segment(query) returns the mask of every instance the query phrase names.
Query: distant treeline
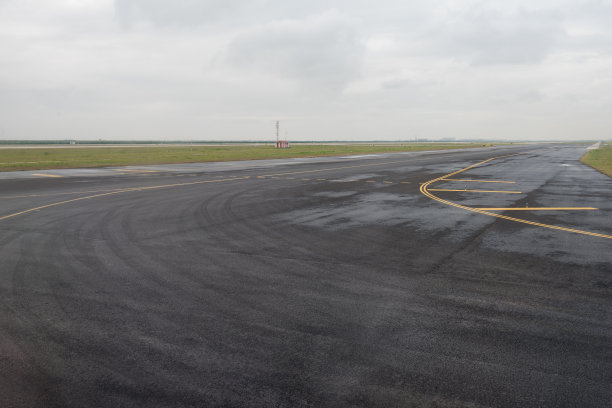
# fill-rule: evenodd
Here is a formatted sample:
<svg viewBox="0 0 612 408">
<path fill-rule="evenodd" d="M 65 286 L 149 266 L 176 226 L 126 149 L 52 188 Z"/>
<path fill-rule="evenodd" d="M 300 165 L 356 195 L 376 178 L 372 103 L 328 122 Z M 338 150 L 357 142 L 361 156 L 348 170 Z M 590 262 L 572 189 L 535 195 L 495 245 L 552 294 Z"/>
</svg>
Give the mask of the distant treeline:
<svg viewBox="0 0 612 408">
<path fill-rule="evenodd" d="M 131 140 L 0 140 L 0 145 L 103 145 L 159 145 L 172 144 L 170 145 L 183 144 L 187 145 L 198 144 L 206 145 L 217 144 L 274 144 L 276 140 L 248 141 L 181 141 L 153 141 Z M 416 140 L 394 140 L 350 141 L 335 140 L 323 141 L 309 141 L 305 140 L 297 141 L 289 141 L 293 144 L 391 144 L 432 143 L 490 143 L 494 142 L 501 143 L 505 143 L 502 141 L 480 140 L 438 140 L 418 139 Z"/>
<path fill-rule="evenodd" d="M 124 144 L 145 145 L 150 144 L 154 145 L 161 144 L 224 144 L 275 143 L 272 141 L 152 141 L 130 140 L 0 140 L 0 145 L 72 145 L 76 144 L 93 145 L 119 145 Z"/>
</svg>

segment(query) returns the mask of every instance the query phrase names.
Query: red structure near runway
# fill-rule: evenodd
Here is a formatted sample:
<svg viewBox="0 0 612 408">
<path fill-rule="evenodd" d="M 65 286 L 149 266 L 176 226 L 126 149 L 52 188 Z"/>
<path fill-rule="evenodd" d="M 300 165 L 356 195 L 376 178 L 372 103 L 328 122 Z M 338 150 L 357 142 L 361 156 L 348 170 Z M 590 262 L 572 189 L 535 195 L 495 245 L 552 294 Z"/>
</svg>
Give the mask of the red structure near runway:
<svg viewBox="0 0 612 408">
<path fill-rule="evenodd" d="M 290 146 L 288 140 L 279 140 L 279 136 L 280 122 L 278 121 L 276 121 L 276 147 L 277 149 L 282 148 L 290 148 Z"/>
</svg>

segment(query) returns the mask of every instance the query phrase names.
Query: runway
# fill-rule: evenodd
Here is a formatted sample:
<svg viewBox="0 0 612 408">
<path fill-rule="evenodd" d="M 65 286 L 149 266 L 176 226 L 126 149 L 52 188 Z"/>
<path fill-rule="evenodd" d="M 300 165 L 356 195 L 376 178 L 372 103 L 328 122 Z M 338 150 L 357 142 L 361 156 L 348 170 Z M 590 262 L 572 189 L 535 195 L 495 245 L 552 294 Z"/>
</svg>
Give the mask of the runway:
<svg viewBox="0 0 612 408">
<path fill-rule="evenodd" d="M 609 407 L 612 397 L 612 179 L 578 162 L 586 145 L 510 145 L 505 147 L 350 157 L 2 173 L 0 181 L 0 406 L 20 407 Z"/>
</svg>

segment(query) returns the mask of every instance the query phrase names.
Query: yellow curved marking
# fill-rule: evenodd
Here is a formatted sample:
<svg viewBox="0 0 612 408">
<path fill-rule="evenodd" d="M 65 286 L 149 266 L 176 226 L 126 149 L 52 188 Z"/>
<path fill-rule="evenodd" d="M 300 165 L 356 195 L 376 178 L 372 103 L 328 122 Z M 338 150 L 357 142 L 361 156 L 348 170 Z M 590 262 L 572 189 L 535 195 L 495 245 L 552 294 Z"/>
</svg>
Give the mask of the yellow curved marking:
<svg viewBox="0 0 612 408">
<path fill-rule="evenodd" d="M 449 192 L 470 192 L 491 193 L 497 193 L 516 194 L 520 194 L 523 192 L 517 191 L 495 190 L 478 190 L 458 189 L 432 189 L 428 191 Z"/>
<path fill-rule="evenodd" d="M 598 210 L 598 208 L 590 207 L 508 207 L 506 208 L 478 208 L 479 210 L 494 211 L 564 211 L 585 210 Z"/>
<path fill-rule="evenodd" d="M 448 174 L 444 176 L 425 182 L 419 187 L 422 194 L 434 200 L 450 206 L 473 212 L 524 224 L 557 230 L 592 236 L 609 239 L 612 239 L 612 235 L 609 235 L 581 230 L 536 222 L 503 215 L 476 208 L 466 206 L 442 199 L 430 193 L 427 187 L 431 184 L 439 181 L 443 181 L 446 177 L 450 177 L 461 173 L 496 159 L 515 156 L 519 154 L 512 154 L 514 155 L 497 156 L 480 162 Z"/>
<path fill-rule="evenodd" d="M 119 194 L 124 192 L 137 191 L 141 191 L 153 189 L 192 185 L 230 181 L 250 178 L 252 176 L 245 176 L 243 177 L 236 177 L 220 179 L 162 185 L 155 186 L 120 189 L 98 194 L 52 203 L 10 214 L 4 216 L 0 216 L 0 221 L 17 216 L 48 208 L 70 203 L 105 196 Z M 405 163 L 405 160 L 399 160 L 397 161 L 391 161 L 371 163 L 318 169 L 298 171 L 274 174 L 266 174 L 257 176 L 258 179 L 277 178 L 281 176 L 288 176 L 300 174 L 316 173 L 336 170 L 380 166 L 398 163 Z M 120 169 L 116 171 L 139 172 L 156 172 L 152 170 Z M 428 160 L 428 158 L 418 158 L 412 160 L 417 161 Z M 303 182 L 313 180 L 310 178 L 302 178 Z M 197 176 L 197 174 L 189 174 L 189 176 Z M 448 155 L 447 157 L 454 157 L 454 155 Z M 36 175 L 47 175 L 45 174 L 33 174 Z M 318 179 L 322 181 L 327 179 Z M 50 177 L 54 177 L 52 174 Z"/>
<path fill-rule="evenodd" d="M 142 173 L 156 173 L 160 171 L 158 170 L 153 170 L 135 169 L 115 169 L 115 171 L 119 172 L 123 172 Z"/>
<path fill-rule="evenodd" d="M 474 182 L 493 183 L 501 183 L 514 184 L 517 182 L 512 181 L 492 180 L 485 180 L 465 179 L 443 179 L 446 181 L 468 182 Z"/>
<path fill-rule="evenodd" d="M 233 177 L 235 178 L 230 178 L 214 180 L 206 180 L 202 181 L 181 183 L 161 185 L 142 187 L 129 188 L 103 193 L 66 200 L 48 204 L 7 215 L 0 217 L 0 221 L 10 218 L 36 211 L 43 209 L 79 201 L 91 199 L 105 196 L 114 195 L 126 192 L 142 191 L 165 188 L 200 184 L 242 180 L 247 177 Z"/>
<path fill-rule="evenodd" d="M 61 178 L 64 176 L 59 175 L 43 173 L 34 173 L 30 174 L 33 176 L 37 176 L 53 178 Z"/>
<path fill-rule="evenodd" d="M 140 191 L 163 188 L 221 182 L 246 179 L 252 176 L 246 176 L 242 177 L 234 177 L 214 180 L 210 180 L 163 185 L 144 187 L 138 187 L 115 190 L 108 192 L 56 202 L 10 214 L 4 216 L 0 216 L 0 221 L 17 216 L 48 208 L 70 203 L 85 200 L 132 191 Z M 337 170 L 379 166 L 397 163 L 405 163 L 405 159 L 400 161 L 393 161 L 370 163 L 359 165 L 352 165 L 301 171 L 296 171 L 284 173 L 259 175 L 257 179 L 278 178 L 281 176 L 288 176 L 300 174 L 314 173 Z M 139 171 L 135 169 L 120 169 L 123 171 Z M 419 159 L 412 159 L 415 161 L 428 160 L 428 158 L 421 158 Z M 302 178 L 303 182 L 313 180 L 310 178 Z M 189 174 L 189 176 L 197 177 L 197 174 Z M 449 155 L 445 157 L 454 157 L 454 155 Z"/>
</svg>

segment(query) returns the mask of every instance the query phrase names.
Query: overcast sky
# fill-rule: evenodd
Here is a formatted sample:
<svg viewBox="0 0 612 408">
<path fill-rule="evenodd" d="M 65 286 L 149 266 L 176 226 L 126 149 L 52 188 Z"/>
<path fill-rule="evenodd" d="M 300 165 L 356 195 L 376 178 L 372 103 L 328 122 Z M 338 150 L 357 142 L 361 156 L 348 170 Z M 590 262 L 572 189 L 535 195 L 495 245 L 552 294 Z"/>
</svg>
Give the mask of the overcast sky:
<svg viewBox="0 0 612 408">
<path fill-rule="evenodd" d="M 0 0 L 0 139 L 94 139 L 273 140 L 275 120 L 281 120 L 281 135 L 293 140 L 389 140 L 422 138 L 605 139 L 612 138 L 612 0 L 556 1 L 314 0 L 307 1 L 253 0 Z"/>
</svg>

